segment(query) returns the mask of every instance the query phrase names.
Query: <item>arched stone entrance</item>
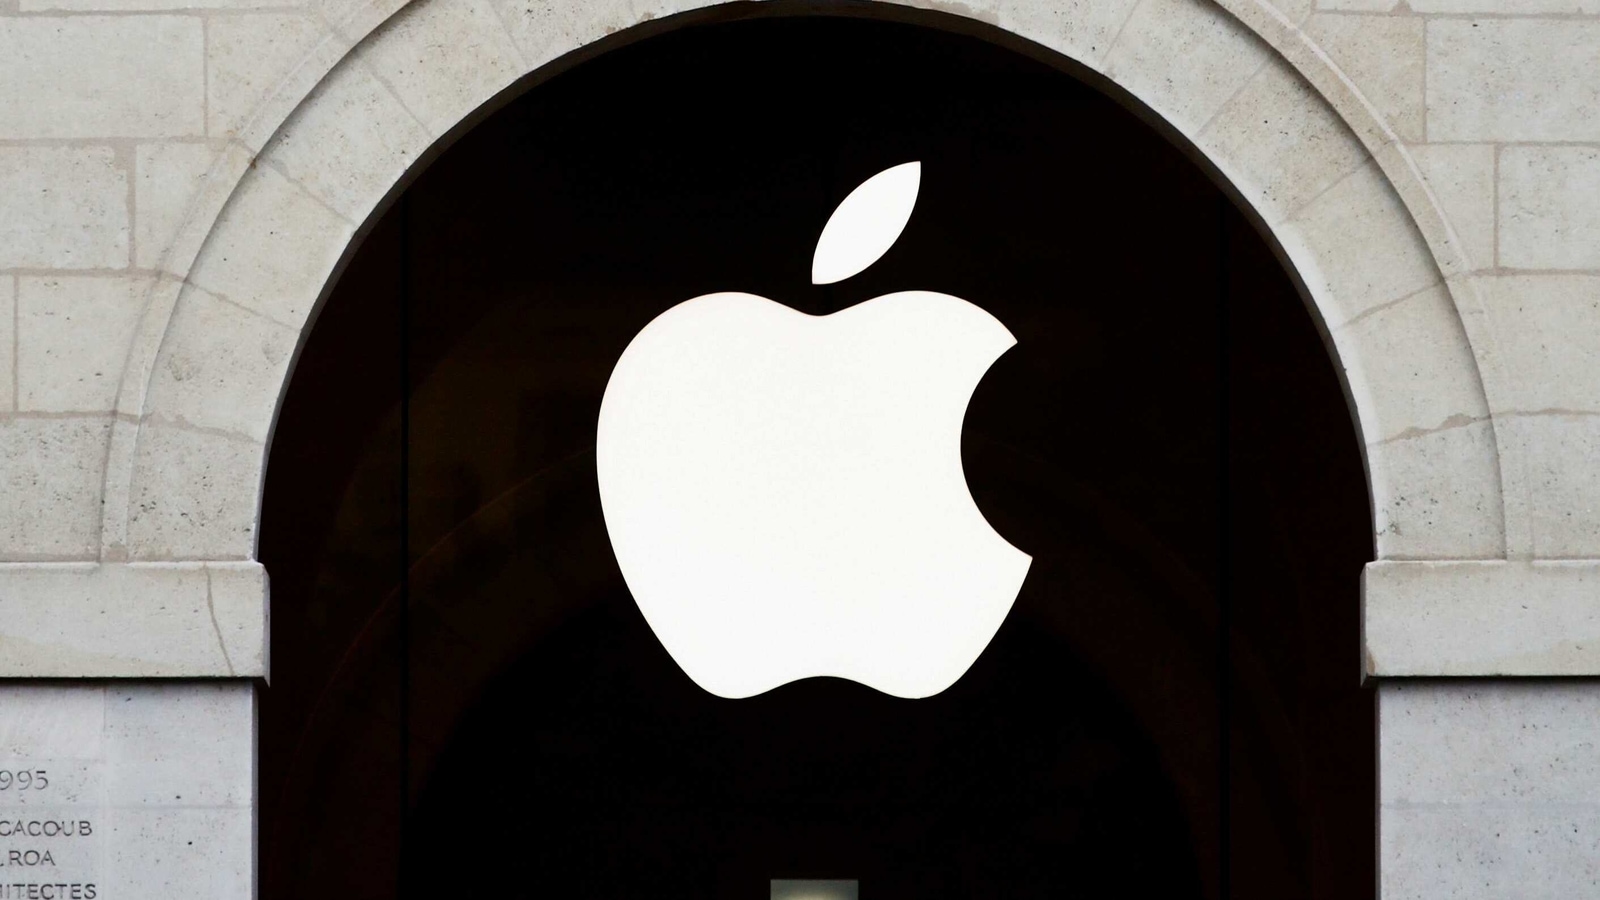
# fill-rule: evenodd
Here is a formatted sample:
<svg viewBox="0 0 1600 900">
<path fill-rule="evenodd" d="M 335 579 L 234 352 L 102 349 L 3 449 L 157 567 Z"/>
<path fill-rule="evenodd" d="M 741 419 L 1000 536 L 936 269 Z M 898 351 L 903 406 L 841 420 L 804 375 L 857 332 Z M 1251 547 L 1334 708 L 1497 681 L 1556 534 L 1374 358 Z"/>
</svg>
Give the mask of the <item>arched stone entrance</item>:
<svg viewBox="0 0 1600 900">
<path fill-rule="evenodd" d="M 249 559 L 253 553 L 266 444 L 294 350 L 359 230 L 414 166 L 520 88 L 613 43 L 673 26 L 668 11 L 698 18 L 776 14 L 773 4 L 680 10 L 625 10 L 587 4 L 545 7 L 507 25 L 493 8 L 461 0 L 430 0 L 389 15 L 372 6 L 353 11 L 342 33 L 361 40 L 352 53 L 332 41 L 317 50 L 262 109 L 222 165 L 240 174 L 218 180 L 226 199 L 213 220 L 198 200 L 188 228 L 160 266 L 176 278 L 159 283 L 125 375 L 108 470 L 103 541 L 106 559 Z M 1174 1 L 1125 11 L 1100 5 L 1072 12 L 1028 5 L 932 16 L 943 26 L 975 30 L 1031 53 L 1060 54 L 1128 92 L 1156 125 L 1172 130 L 1221 173 L 1280 244 L 1300 277 L 1341 364 L 1364 443 L 1379 559 L 1505 558 L 1507 529 L 1500 465 L 1474 350 L 1446 276 L 1392 179 L 1407 168 L 1389 161 L 1379 125 L 1340 115 L 1273 45 L 1217 5 Z M 879 14 L 869 4 L 843 7 L 859 15 Z M 1360 110 L 1359 95 L 1344 93 L 1345 105 Z"/>
<path fill-rule="evenodd" d="M 1370 884 L 1370 703 L 1348 671 L 1356 646 L 1355 575 L 1367 549 L 1357 445 L 1314 327 L 1268 248 L 1194 165 L 1120 108 L 1063 74 L 971 39 L 898 24 L 832 18 L 780 41 L 767 21 L 688 27 L 595 60 L 503 107 L 441 156 L 356 253 L 311 337 L 275 442 L 262 558 L 277 575 L 279 674 L 272 691 L 308 706 L 283 717 L 276 695 L 265 705 L 268 885 L 299 897 L 387 884 L 395 875 L 398 781 L 412 778 L 417 878 L 497 893 L 544 878 L 581 892 L 586 854 L 619 854 L 605 867 L 588 858 L 590 889 L 613 897 L 638 893 L 625 874 L 652 871 L 661 890 L 687 890 L 653 855 L 716 857 L 683 862 L 700 889 L 744 895 L 753 877 L 858 874 L 882 891 L 1024 894 L 1061 886 L 1065 871 L 1034 871 L 1053 858 L 1086 890 L 1143 884 L 1154 892 L 1217 896 L 1227 859 L 1242 861 L 1229 895 L 1289 896 Z M 730 706 L 683 684 L 619 591 L 592 500 L 592 405 L 617 347 L 656 309 L 728 279 L 820 314 L 921 278 L 985 301 L 1019 332 L 1021 351 L 987 379 L 969 414 L 968 478 L 994 522 L 1039 556 L 1039 574 L 984 667 L 943 699 L 909 706 L 852 686 L 799 685 Z M 830 63 L 860 71 L 869 46 L 913 68 L 872 116 L 847 117 L 787 157 L 773 149 L 799 139 L 770 120 L 818 121 L 788 83 L 751 122 L 753 152 L 722 173 L 676 146 L 737 108 L 686 106 L 665 117 L 650 105 L 707 90 L 680 73 L 686 58 L 716 71 L 799 68 L 795 47 L 827 49 Z M 820 291 L 795 283 L 831 165 L 846 173 L 895 140 L 929 153 L 928 170 L 962 172 L 954 184 L 929 181 L 928 232 L 860 285 Z M 943 814 L 919 813 L 884 775 L 885 799 L 824 790 L 825 807 L 853 813 L 825 834 L 738 809 L 700 769 L 726 773 L 743 803 L 773 805 L 772 772 L 735 752 L 754 745 L 802 783 L 819 760 L 783 757 L 791 726 L 832 712 L 853 724 L 828 731 L 835 744 L 858 738 L 882 768 L 927 767 L 917 786 Z M 386 500 L 399 463 L 388 395 L 400 295 L 413 305 L 409 524 Z M 969 794 L 943 795 L 963 754 L 885 750 L 884 722 L 970 754 Z M 1234 458 L 1215 444 L 1226 368 L 1238 367 L 1242 426 Z M 655 829 L 597 782 L 609 777 L 648 797 L 677 824 Z M 1236 621 L 1226 624 L 1217 598 L 1235 553 L 1251 563 Z M 413 542 L 407 638 L 394 585 L 396 527 Z M 609 775 L 561 749 L 604 734 Z M 1217 343 L 1219 300 L 1235 310 L 1236 360 Z M 647 776 L 658 757 L 673 759 L 688 797 Z M 1232 505 L 1237 548 L 1220 551 L 1218 519 Z M 1304 490 L 1290 503 L 1271 497 L 1267 471 Z M 1219 505 L 1219 464 L 1247 468 Z M 491 822 L 497 834 L 463 838 L 456 823 Z M 719 266 L 681 268 L 678 258 L 711 252 Z M 1027 197 L 1072 198 L 1071 210 L 1027 204 Z M 933 102 L 907 88 L 937 74 Z M 1219 677 L 1218 633 L 1236 642 Z M 1009 166 L 1035 180 L 1031 185 L 992 176 Z M 903 116 L 881 135 L 861 121 Z M 836 96 L 843 86 L 818 75 L 817 91 Z M 481 857 L 464 873 L 452 861 L 472 851 Z M 593 247 L 629 247 L 621 262 Z M 666 145 L 631 156 L 644 137 Z M 1061 153 L 1053 173 L 1038 154 Z"/>
<path fill-rule="evenodd" d="M 0 541 L 0 724 L 19 754 L 97 760 L 104 777 L 143 789 L 87 804 L 89 818 L 123 817 L 116 848 L 95 877 L 179 895 L 247 895 L 254 871 L 252 718 L 269 668 L 267 572 L 256 559 L 264 472 L 277 408 L 318 299 L 409 173 L 518 88 L 613 47 L 694 21 L 769 15 L 780 7 L 690 0 L 314 0 L 303 3 L 24 0 L 0 7 L 1 99 L 0 437 L 6 447 Z M 839 3 L 848 14 L 920 18 L 1055 60 L 1073 60 L 1128 92 L 1157 127 L 1175 131 L 1265 225 L 1303 283 L 1343 375 L 1368 463 L 1376 557 L 1362 577 L 1363 672 L 1381 681 L 1381 886 L 1386 898 L 1590 890 L 1595 790 L 1575 761 L 1591 751 L 1600 658 L 1600 619 L 1592 602 L 1600 566 L 1594 305 L 1593 116 L 1600 28 L 1587 11 L 1499 0 L 1357 3 L 1334 0 L 1120 0 L 1090 4 L 1003 0 L 957 3 Z M 167 790 L 181 767 L 186 790 Z"/>
<path fill-rule="evenodd" d="M 231 136 L 173 242 L 162 251 L 111 418 L 101 506 L 98 565 L 34 565 L 15 574 L 24 623 L 67 614 L 71 627 L 24 627 L 5 671 L 22 676 L 261 676 L 267 667 L 265 576 L 254 558 L 267 445 L 292 359 L 332 275 L 347 261 L 353 240 L 418 162 L 463 131 L 520 78 L 540 78 L 615 43 L 679 24 L 670 17 L 764 14 L 761 8 L 574 4 L 523 8 L 450 0 L 326 8 L 329 30 Z M 1124 87 L 1159 125 L 1184 135 L 1266 225 L 1299 275 L 1339 360 L 1364 445 L 1379 565 L 1369 569 L 1365 672 L 1388 675 L 1577 674 L 1592 670 L 1594 650 L 1565 636 L 1592 629 L 1581 604 L 1585 567 L 1521 565 L 1541 547 L 1563 548 L 1558 525 L 1532 515 L 1531 449 L 1503 450 L 1511 378 L 1497 348 L 1506 344 L 1475 297 L 1468 273 L 1487 264 L 1467 259 L 1401 143 L 1356 88 L 1296 25 L 1306 12 L 1260 3 L 1150 3 L 1066 10 L 1023 3 L 987 4 L 938 16 L 1029 51 L 1062 54 Z M 1531 592 L 1547 601 L 1511 611 L 1504 598 Z M 1515 628 L 1485 627 L 1516 615 Z"/>
</svg>

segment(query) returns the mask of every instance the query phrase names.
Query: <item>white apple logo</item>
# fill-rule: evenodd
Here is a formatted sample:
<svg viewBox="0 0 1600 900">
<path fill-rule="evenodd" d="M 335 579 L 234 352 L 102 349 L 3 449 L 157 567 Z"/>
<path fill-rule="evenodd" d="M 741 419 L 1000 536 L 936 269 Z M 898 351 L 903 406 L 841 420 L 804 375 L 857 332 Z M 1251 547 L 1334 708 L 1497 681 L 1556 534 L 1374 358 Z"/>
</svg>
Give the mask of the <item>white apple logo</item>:
<svg viewBox="0 0 1600 900">
<path fill-rule="evenodd" d="M 672 657 L 699 686 L 723 698 L 747 697 L 807 676 L 839 676 L 906 699 L 934 695 L 956 682 L 987 646 L 1015 600 L 1032 560 L 992 530 L 970 495 L 961 465 L 960 438 L 966 407 L 982 375 L 1016 340 L 996 318 L 963 299 L 933 292 L 907 291 L 877 297 L 830 315 L 814 317 L 761 297 L 742 293 L 713 293 L 679 303 L 637 333 L 616 364 L 601 403 L 596 446 L 598 483 L 605 523 L 624 579 L 645 618 Z M 860 272 L 888 250 L 908 222 L 920 182 L 919 162 L 890 168 L 863 183 L 843 201 L 825 226 L 815 251 L 813 283 L 832 283 Z"/>
</svg>

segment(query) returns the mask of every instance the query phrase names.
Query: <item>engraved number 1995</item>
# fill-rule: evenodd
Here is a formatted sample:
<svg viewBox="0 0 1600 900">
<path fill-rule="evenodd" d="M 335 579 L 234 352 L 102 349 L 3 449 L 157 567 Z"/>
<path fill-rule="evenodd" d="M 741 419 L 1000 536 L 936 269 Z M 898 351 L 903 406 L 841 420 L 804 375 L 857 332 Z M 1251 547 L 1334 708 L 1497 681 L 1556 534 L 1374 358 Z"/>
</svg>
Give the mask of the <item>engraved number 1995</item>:
<svg viewBox="0 0 1600 900">
<path fill-rule="evenodd" d="M 49 786 L 46 770 L 14 770 L 0 769 L 0 791 L 9 790 L 14 788 L 19 791 L 36 790 L 43 790 Z"/>
</svg>

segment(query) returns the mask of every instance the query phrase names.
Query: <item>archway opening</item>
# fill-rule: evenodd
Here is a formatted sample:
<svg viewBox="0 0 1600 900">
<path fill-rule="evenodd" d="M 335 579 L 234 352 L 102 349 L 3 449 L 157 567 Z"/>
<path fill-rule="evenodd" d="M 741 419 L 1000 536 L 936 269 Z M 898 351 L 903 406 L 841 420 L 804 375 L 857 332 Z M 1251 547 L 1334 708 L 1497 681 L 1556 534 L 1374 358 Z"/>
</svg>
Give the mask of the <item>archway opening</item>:
<svg viewBox="0 0 1600 900">
<path fill-rule="evenodd" d="M 273 579 L 274 679 L 261 704 L 263 896 L 419 896 L 428 891 L 512 895 L 762 897 L 771 878 L 856 878 L 869 898 L 1006 896 L 1362 897 L 1373 892 L 1372 697 L 1357 684 L 1359 570 L 1372 551 L 1358 441 L 1313 321 L 1267 243 L 1193 160 L 1125 107 L 1065 69 L 969 35 L 899 21 L 808 15 L 694 25 L 641 40 L 576 65 L 502 107 L 438 157 L 376 223 L 334 289 L 302 353 L 273 439 L 259 552 Z M 632 602 L 611 554 L 594 484 L 594 421 L 611 366 L 639 328 L 677 302 L 716 290 L 746 290 L 821 316 L 887 292 L 918 288 L 958 295 L 995 314 L 1019 340 L 986 374 L 969 407 L 961 445 L 967 481 L 989 522 L 1035 561 L 1010 617 L 967 676 L 936 698 L 907 702 L 835 678 L 800 681 L 748 700 L 721 700 L 697 689 L 667 656 Z M 879 263 L 837 286 L 809 284 L 811 249 L 830 210 L 864 177 L 909 158 L 923 161 L 923 190 L 905 234 Z"/>
</svg>

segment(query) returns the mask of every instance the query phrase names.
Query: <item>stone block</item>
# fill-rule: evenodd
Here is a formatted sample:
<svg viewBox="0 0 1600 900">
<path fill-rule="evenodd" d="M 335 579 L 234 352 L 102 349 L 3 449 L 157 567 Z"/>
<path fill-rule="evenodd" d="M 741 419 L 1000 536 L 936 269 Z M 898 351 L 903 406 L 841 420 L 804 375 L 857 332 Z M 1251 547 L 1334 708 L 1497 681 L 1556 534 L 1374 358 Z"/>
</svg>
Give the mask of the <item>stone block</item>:
<svg viewBox="0 0 1600 900">
<path fill-rule="evenodd" d="M 1600 13 L 1600 0 L 1407 0 L 1411 11 L 1426 14 L 1463 15 L 1482 13 L 1494 15 L 1579 15 Z"/>
<path fill-rule="evenodd" d="M 255 114 L 290 73 L 300 66 L 317 45 L 328 40 L 330 32 L 320 20 L 308 13 L 274 13 L 214 17 L 208 22 L 206 67 L 207 111 L 206 132 L 215 137 L 243 137 Z"/>
<path fill-rule="evenodd" d="M 306 5 L 306 0 L 20 0 L 22 11 L 105 12 L 121 13 L 132 12 L 188 11 L 199 10 L 223 10 L 232 11 L 262 8 L 282 9 Z"/>
<path fill-rule="evenodd" d="M 29 685 L 0 686 L 0 757 L 13 758 L 36 754 L 52 759 L 99 759 L 103 754 L 105 698 L 103 689 L 95 686 L 35 682 Z"/>
<path fill-rule="evenodd" d="M 151 421 L 141 427 L 129 490 L 127 550 L 134 560 L 249 560 L 255 553 L 257 516 L 266 448 L 255 440 L 223 433 L 203 431 Z"/>
<path fill-rule="evenodd" d="M 627 28 L 694 10 L 718 5 L 726 0 L 593 0 L 580 4 L 548 3 L 537 0 L 490 0 L 490 6 L 496 11 L 522 57 L 524 71 L 534 70 L 572 51 Z M 949 11 L 991 22 L 998 18 L 1003 22 L 1012 9 L 1022 16 L 1037 12 L 1040 7 L 1025 0 L 1001 0 Z M 892 3 L 927 8 L 938 8 L 938 4 L 920 0 L 888 0 Z M 1115 0 L 1100 5 L 1110 8 L 1127 7 L 1129 0 Z M 342 7 L 350 5 L 354 0 L 325 0 Z M 1057 12 L 1056 18 L 1065 20 L 1071 17 Z M 380 4 L 393 0 L 375 0 Z"/>
<path fill-rule="evenodd" d="M 1518 562 L 1500 561 L 1415 562 L 1378 561 L 1368 565 L 1363 574 L 1363 622 L 1365 673 L 1374 676 L 1575 676 L 1600 674 L 1600 605 L 1593 600 L 1600 587 L 1600 564 L 1592 560 Z M 1397 783 L 1402 787 L 1412 783 L 1404 779 Z"/>
<path fill-rule="evenodd" d="M 1424 807 L 1382 807 L 1379 817 L 1379 896 L 1384 900 L 1434 900 L 1445 897 L 1467 900 L 1497 900 L 1514 897 L 1547 900 L 1593 896 L 1600 888 L 1600 839 L 1600 809 L 1579 805 L 1554 806 L 1474 807 L 1445 805 Z"/>
<path fill-rule="evenodd" d="M 176 212 L 171 220 L 175 230 L 166 245 L 156 244 L 158 256 L 154 259 L 144 258 L 161 271 L 176 278 L 184 278 L 193 267 L 204 244 L 211 233 L 221 213 L 246 175 L 257 162 L 255 154 L 237 142 L 230 141 L 218 148 L 216 159 L 208 171 L 194 183 L 194 190 L 183 211 Z"/>
<path fill-rule="evenodd" d="M 1100 0 L 1096 2 L 1058 3 L 1033 0 L 989 0 L 981 9 L 971 8 L 967 14 L 977 18 L 990 18 L 1003 29 L 1023 36 L 1096 70 L 1101 69 L 1114 41 L 1137 5 L 1136 0 Z M 910 5 L 949 11 L 951 7 L 936 0 L 908 0 Z M 525 8 L 537 5 L 525 1 L 518 5 Z M 1310 2 L 1308 0 L 1284 0 L 1290 3 Z"/>
<path fill-rule="evenodd" d="M 1500 451 L 1526 473 L 1533 556 L 1546 559 L 1567 559 L 1600 557 L 1600 467 L 1594 464 L 1600 457 L 1600 415 L 1559 409 L 1519 413 L 1497 413 L 1495 422 Z"/>
<path fill-rule="evenodd" d="M 1218 6 L 1193 0 L 1149 0 L 1137 6 L 1105 59 L 1105 73 L 1187 136 L 1195 136 L 1241 87 L 1265 64 L 1279 64 L 1266 44 Z"/>
<path fill-rule="evenodd" d="M 1489 422 L 1480 421 L 1446 427 L 1367 446 L 1366 451 L 1371 492 L 1376 501 L 1374 530 L 1377 555 L 1379 559 L 1470 559 L 1503 557 L 1505 538 L 1495 434 Z"/>
<path fill-rule="evenodd" d="M 1412 143 L 1424 138 L 1424 19 L 1412 16 L 1368 16 L 1329 14 L 1313 14 L 1304 26 L 1304 31 L 1350 79 L 1402 139 Z"/>
<path fill-rule="evenodd" d="M 1389 305 L 1378 307 L 1339 327 L 1332 336 L 1351 381 L 1360 380 L 1365 403 L 1362 422 L 1368 442 L 1385 442 L 1487 419 L 1488 409 L 1477 375 L 1475 360 L 1447 289 L 1438 283 Z"/>
<path fill-rule="evenodd" d="M 254 897 L 255 812 L 248 807 L 182 807 L 178 808 L 113 808 L 107 812 L 106 852 L 103 879 L 106 884 L 122 886 L 121 896 L 134 900 L 168 900 L 172 898 L 246 898 Z"/>
<path fill-rule="evenodd" d="M 204 38 L 201 20 L 195 16 L 37 16 L 0 18 L 0 139 L 58 138 L 169 137 L 200 135 L 204 127 Z"/>
<path fill-rule="evenodd" d="M 15 682 L 0 686 L 0 734 L 21 734 L 6 762 L 11 769 L 47 774 L 45 790 L 0 792 L 0 819 L 57 822 L 54 835 L 32 839 L 34 850 L 48 850 L 54 859 L 48 869 L 13 874 L 14 893 L 57 898 L 97 896 L 152 900 L 184 897 L 243 898 L 253 895 L 255 878 L 254 745 L 255 698 L 253 684 L 239 680 L 216 683 L 131 683 L 114 686 L 91 682 L 61 685 Z M 70 735 L 79 739 L 68 745 L 60 738 Z"/>
<path fill-rule="evenodd" d="M 580 5 L 541 2 L 537 0 L 491 0 L 491 4 L 505 24 L 506 30 L 529 70 L 551 62 L 574 49 L 639 23 L 641 18 L 634 8 L 637 4 L 628 0 L 596 0 Z"/>
<path fill-rule="evenodd" d="M 19 408 L 26 411 L 55 412 L 87 412 L 113 410 L 123 371 L 151 282 L 149 278 L 130 276 L 23 276 L 18 279 L 17 315 L 18 389 Z"/>
<path fill-rule="evenodd" d="M 141 268 L 157 268 L 171 247 L 219 151 L 205 142 L 164 142 L 138 145 L 135 154 L 134 247 L 135 265 Z"/>
<path fill-rule="evenodd" d="M 112 683 L 106 687 L 104 722 L 108 769 L 106 801 L 118 807 L 250 807 L 254 790 L 251 767 L 238 765 L 254 754 L 253 696 L 234 682 L 172 682 L 148 684 Z"/>
<path fill-rule="evenodd" d="M 52 560 L 96 558 L 99 547 L 100 499 L 110 427 L 108 415 L 75 417 L 18 417 L 0 421 L 0 493 L 6 500 L 0 507 L 0 560 Z"/>
<path fill-rule="evenodd" d="M 1399 4 L 1399 0 L 1316 0 L 1316 10 L 1356 13 L 1385 13 L 1393 11 Z"/>
<path fill-rule="evenodd" d="M 1592 895 L 1600 883 L 1600 757 L 1594 748 L 1600 739 L 1600 689 L 1593 682 L 1533 681 L 1400 681 L 1386 681 L 1379 685 L 1380 893 L 1384 900 L 1434 898 L 1575 897 Z"/>
<path fill-rule="evenodd" d="M 1369 162 L 1335 184 L 1274 230 L 1289 257 L 1316 300 L 1330 329 L 1335 329 L 1362 314 L 1439 282 L 1441 275 L 1412 218 L 1375 162 Z"/>
<path fill-rule="evenodd" d="M 266 672 L 266 586 L 264 570 L 255 562 L 232 563 L 163 563 L 149 564 L 25 563 L 0 564 L 0 638 L 9 650 L 0 660 L 0 678 L 112 677 L 116 678 L 264 676 Z"/>
<path fill-rule="evenodd" d="M 434 136 L 445 132 L 524 73 L 523 63 L 500 19 L 487 0 L 436 0 L 406 7 L 378 28 L 356 51 L 355 56 L 392 87 L 403 103 Z"/>
<path fill-rule="evenodd" d="M 1473 269 L 1487 269 L 1495 266 L 1496 212 L 1495 146 L 1490 144 L 1417 144 L 1410 147 L 1410 153 L 1428 186 L 1437 199 L 1442 213 L 1455 233 Z"/>
<path fill-rule="evenodd" d="M 1600 66 L 1600 21 L 1573 19 L 1535 19 L 1501 18 L 1472 19 L 1436 18 L 1427 23 L 1427 140 L 1469 142 L 1600 141 Z"/>
<path fill-rule="evenodd" d="M 210 611 L 226 657 L 225 662 L 233 674 L 270 678 L 270 593 L 267 572 L 258 562 L 213 562 L 206 565 L 209 581 Z"/>
<path fill-rule="evenodd" d="M 249 170 L 220 214 L 213 236 L 202 248 L 189 275 L 190 280 L 213 295 L 297 329 L 306 321 L 327 279 L 354 233 L 354 227 L 271 167 L 259 165 Z"/>
<path fill-rule="evenodd" d="M 16 307 L 16 277 L 0 275 L 0 412 L 8 412 L 16 409 L 17 400 L 16 367 L 17 320 Z"/>
<path fill-rule="evenodd" d="M 0 146 L 0 268 L 82 269 L 87 268 L 124 268 L 129 264 L 127 173 L 110 146 Z"/>
<path fill-rule="evenodd" d="M 311 193 L 353 222 L 362 222 L 432 142 L 432 136 L 378 78 L 361 66 L 344 66 L 332 72 L 284 124 L 262 155 Z"/>
<path fill-rule="evenodd" d="M 1285 65 L 1266 65 L 1241 89 L 1196 137 L 1196 143 L 1270 223 L 1287 218 L 1370 158 L 1355 136 L 1307 82 Z"/>
<path fill-rule="evenodd" d="M 1514 269 L 1600 269 L 1600 148 L 1577 146 L 1512 146 L 1501 149 L 1499 169 L 1499 265 Z M 1600 45 L 1596 49 L 1596 68 L 1591 77 L 1600 82 Z"/>
<path fill-rule="evenodd" d="M 350 45 L 358 44 L 407 5 L 408 0 L 315 0 L 314 7 L 325 21 L 329 22 Z"/>
<path fill-rule="evenodd" d="M 1379 772 L 1384 804 L 1600 804 L 1600 730 L 1600 685 L 1586 681 L 1492 681 L 1396 683 L 1381 690 L 1379 710 L 1385 764 Z M 1508 568 L 1522 571 L 1522 579 L 1537 569 L 1564 570 L 1571 566 L 1541 564 Z M 1589 562 L 1585 578 L 1592 580 L 1597 572 Z"/>
<path fill-rule="evenodd" d="M 1475 280 L 1499 360 L 1500 384 L 1496 393 L 1505 408 L 1495 412 L 1511 414 L 1554 414 L 1564 410 L 1576 413 L 1600 414 L 1600 275 L 1551 273 L 1481 276 Z"/>
<path fill-rule="evenodd" d="M 146 403 L 146 415 L 159 421 L 201 429 L 216 429 L 265 443 L 300 331 L 210 295 L 191 285 L 182 290 L 157 358 Z"/>
</svg>

